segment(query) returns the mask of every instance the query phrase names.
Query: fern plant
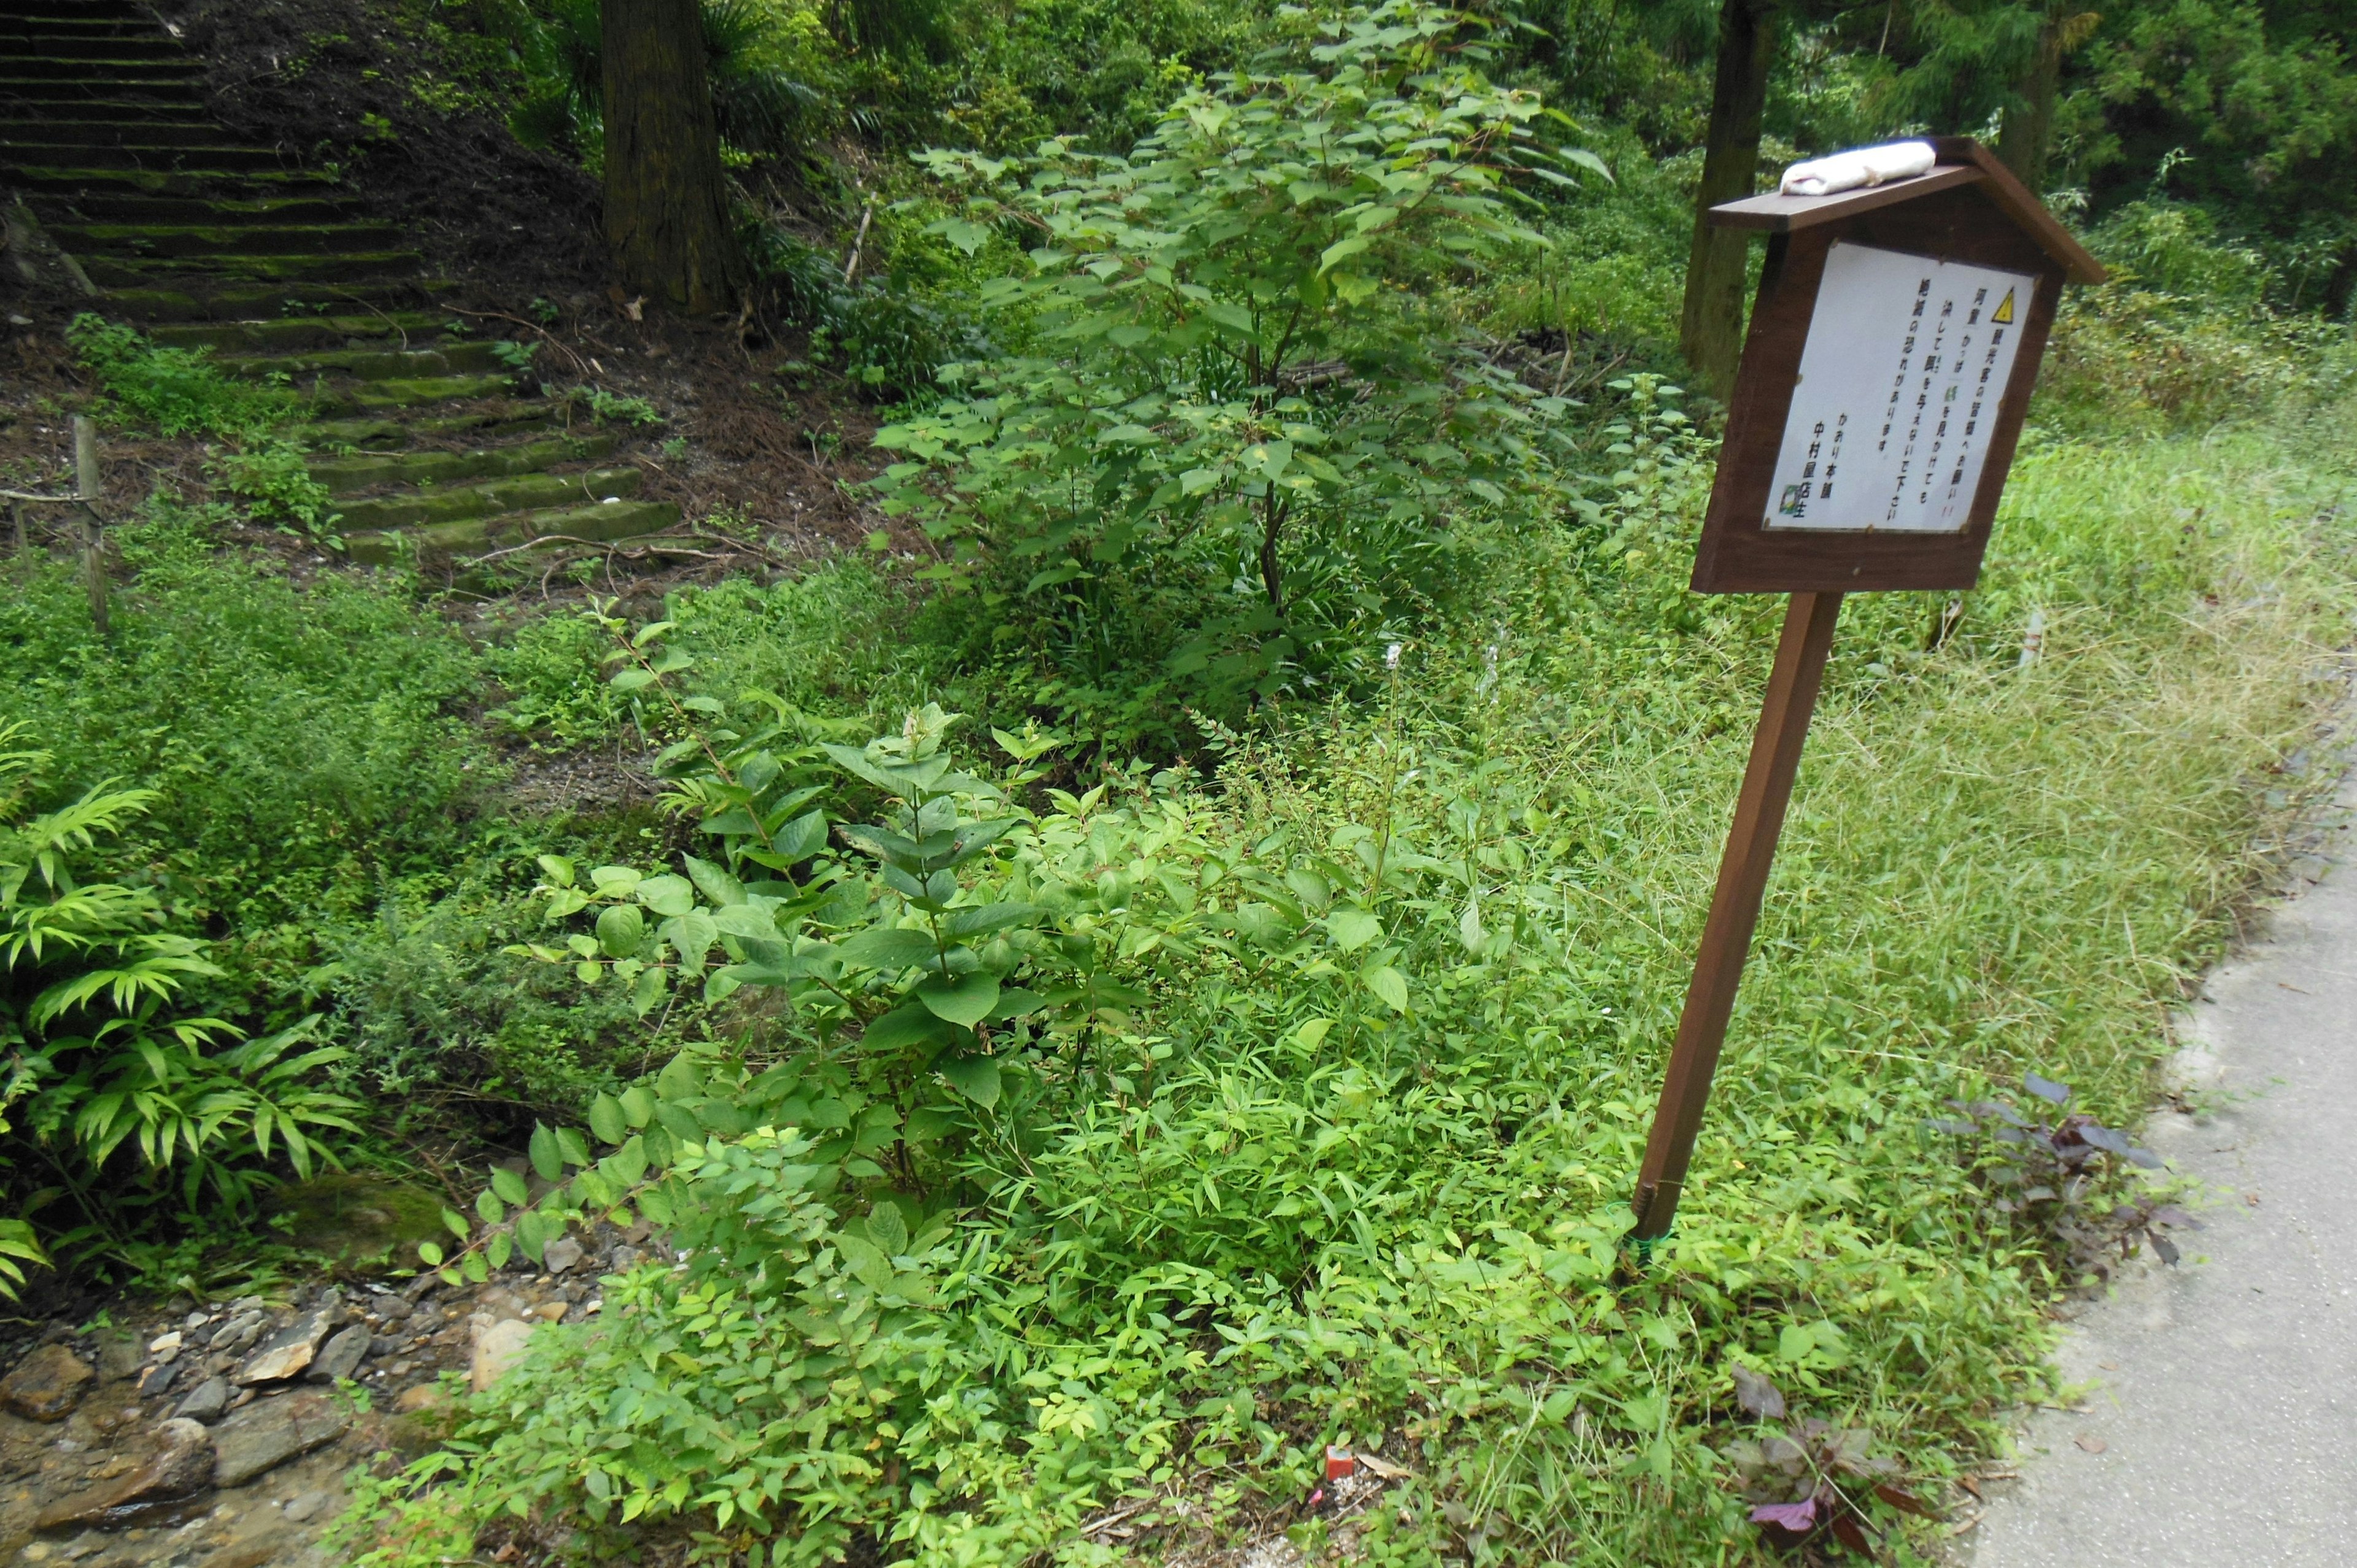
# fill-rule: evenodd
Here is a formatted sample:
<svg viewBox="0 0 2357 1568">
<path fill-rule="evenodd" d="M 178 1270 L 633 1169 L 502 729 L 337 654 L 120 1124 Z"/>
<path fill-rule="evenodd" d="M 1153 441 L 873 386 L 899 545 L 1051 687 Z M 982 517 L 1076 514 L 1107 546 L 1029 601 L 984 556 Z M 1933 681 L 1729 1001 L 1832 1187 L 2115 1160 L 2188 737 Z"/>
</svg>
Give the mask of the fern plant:
<svg viewBox="0 0 2357 1568">
<path fill-rule="evenodd" d="M 156 793 L 103 782 L 51 812 L 28 811 L 48 754 L 19 747 L 23 725 L 0 726 L 0 1169 L 16 1213 L 0 1222 L 0 1294 L 14 1294 L 26 1264 L 45 1262 L 35 1217 L 62 1200 L 67 1218 L 41 1228 L 76 1252 L 101 1251 L 125 1239 L 136 1214 L 173 1197 L 193 1208 L 206 1191 L 229 1208 L 243 1208 L 271 1165 L 282 1160 L 302 1176 L 333 1155 L 316 1141 L 323 1130 L 351 1130 L 356 1102 L 308 1081 L 344 1052 L 317 1043 L 317 1018 L 241 1044 L 232 1026 L 216 1017 L 173 1017 L 168 1010 L 188 981 L 220 974 L 197 940 L 164 929 L 165 915 L 152 890 L 116 881 L 80 879 L 73 865 L 145 813 Z"/>
</svg>

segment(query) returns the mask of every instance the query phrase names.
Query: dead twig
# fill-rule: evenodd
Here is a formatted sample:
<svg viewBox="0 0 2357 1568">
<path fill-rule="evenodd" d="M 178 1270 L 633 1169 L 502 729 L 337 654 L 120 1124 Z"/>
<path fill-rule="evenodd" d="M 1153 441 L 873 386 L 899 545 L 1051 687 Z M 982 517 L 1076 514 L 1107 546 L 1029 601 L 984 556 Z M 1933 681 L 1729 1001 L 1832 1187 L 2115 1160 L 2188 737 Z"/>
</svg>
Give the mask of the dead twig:
<svg viewBox="0 0 2357 1568">
<path fill-rule="evenodd" d="M 570 360 L 576 374 L 586 377 L 591 374 L 590 361 L 536 323 L 503 312 L 469 310 L 452 306 L 453 312 L 458 315 L 507 321 L 533 331 Z"/>
</svg>

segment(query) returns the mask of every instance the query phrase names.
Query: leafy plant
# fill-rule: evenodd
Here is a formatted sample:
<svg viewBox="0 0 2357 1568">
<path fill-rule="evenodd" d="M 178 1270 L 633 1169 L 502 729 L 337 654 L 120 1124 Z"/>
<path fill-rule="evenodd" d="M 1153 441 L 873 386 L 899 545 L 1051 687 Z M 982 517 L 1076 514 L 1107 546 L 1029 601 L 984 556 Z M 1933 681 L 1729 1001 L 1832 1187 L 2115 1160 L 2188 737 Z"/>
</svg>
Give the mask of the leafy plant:
<svg viewBox="0 0 2357 1568">
<path fill-rule="evenodd" d="M 1534 94 L 1489 84 L 1462 17 L 1407 0 L 1350 9 L 1323 26 L 1300 69 L 1232 72 L 1180 97 L 1126 158 L 1091 154 L 1058 140 L 1033 159 L 928 153 L 931 172 L 972 191 L 966 209 L 936 228 L 970 252 L 999 231 L 1021 238 L 1032 265 L 984 289 L 984 308 L 1029 324 L 1047 354 L 943 368 L 940 378 L 961 394 L 878 433 L 876 444 L 904 456 L 881 479 L 888 510 L 918 520 L 945 555 L 929 575 L 975 576 L 1080 632 L 1117 614 L 1110 583 L 1159 572 L 1199 574 L 1204 588 L 1185 648 L 1160 650 L 1182 671 L 1219 671 L 1230 688 L 1273 695 L 1304 658 L 1317 670 L 1342 656 L 1330 615 L 1365 637 L 1361 616 L 1404 568 L 1447 553 L 1452 526 L 1484 506 L 1540 505 L 1551 481 L 1538 448 L 1565 405 L 1500 372 L 1415 297 L 1433 282 L 1495 252 L 1540 242 L 1514 216 L 1509 182 L 1527 177 L 1571 183 L 1556 161 L 1602 166 L 1584 152 L 1550 153 L 1533 134 L 1544 113 Z"/>
<path fill-rule="evenodd" d="M 210 350 L 156 346 L 133 328 L 86 313 L 76 316 L 67 328 L 67 340 L 117 405 L 166 437 L 197 435 L 251 440 L 277 430 L 301 417 L 301 403 L 283 387 L 231 377 L 212 364 Z"/>
<path fill-rule="evenodd" d="M 263 1168 L 282 1157 L 301 1175 L 328 1152 L 317 1143 L 322 1130 L 354 1132 L 355 1101 L 307 1082 L 344 1053 L 315 1043 L 316 1017 L 223 1050 L 207 1049 L 235 1032 L 218 1018 L 167 1018 L 162 1011 L 190 979 L 221 973 L 194 939 L 159 929 L 164 913 L 152 890 L 115 882 L 78 880 L 72 864 L 146 809 L 155 793 L 98 786 L 56 811 L 29 814 L 26 806 L 48 756 L 36 750 L 0 750 L 0 1049 L 8 1052 L 0 1093 L 0 1165 L 21 1212 L 31 1215 L 62 1199 L 81 1221 L 63 1239 L 78 1251 L 124 1240 L 130 1219 L 178 1188 L 182 1204 L 193 1208 L 203 1188 L 232 1209 L 246 1202 Z M 22 736 L 21 725 L 0 725 L 0 747 Z"/>
<path fill-rule="evenodd" d="M 2160 1157 L 2087 1114 L 2029 1115 L 2005 1101 L 1949 1101 L 1961 1119 L 1938 1119 L 1926 1123 L 1934 1132 L 1972 1140 L 1975 1171 L 1992 1185 L 1991 1209 L 2050 1239 L 2062 1250 L 2073 1282 L 2109 1278 L 2109 1253 L 2131 1258 L 2146 1240 L 2167 1264 L 2178 1262 L 2179 1252 L 2165 1230 L 2196 1223 L 2184 1211 L 2147 1191 L 2118 1203 L 2116 1183 L 2103 1179 L 2124 1165 L 2152 1172 L 2165 1168 Z M 2025 1076 L 2024 1089 L 2059 1112 L 2072 1098 L 2070 1088 L 2034 1073 Z"/>
</svg>

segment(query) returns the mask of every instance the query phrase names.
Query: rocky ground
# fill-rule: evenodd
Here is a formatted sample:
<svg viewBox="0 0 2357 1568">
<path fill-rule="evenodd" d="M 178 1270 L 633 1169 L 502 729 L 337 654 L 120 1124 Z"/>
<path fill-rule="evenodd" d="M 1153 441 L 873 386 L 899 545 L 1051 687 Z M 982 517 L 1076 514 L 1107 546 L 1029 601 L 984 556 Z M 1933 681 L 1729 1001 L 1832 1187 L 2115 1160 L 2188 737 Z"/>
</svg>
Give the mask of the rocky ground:
<svg viewBox="0 0 2357 1568">
<path fill-rule="evenodd" d="M 465 1390 L 486 1388 L 521 1356 L 540 1324 L 584 1322 L 600 1311 L 598 1277 L 642 1260 L 644 1235 L 609 1234 L 593 1250 L 568 1239 L 549 1245 L 545 1270 L 524 1264 L 477 1286 L 450 1289 L 428 1273 L 407 1281 L 327 1283 L 296 1298 L 194 1302 L 186 1297 L 142 1310 L 116 1308 L 77 1328 L 58 1323 L 0 1379 L 0 1563 L 110 1568 L 167 1563 L 178 1568 L 322 1568 L 329 1561 L 318 1539 L 349 1501 L 346 1478 L 357 1466 L 391 1469 L 431 1443 Z"/>
</svg>

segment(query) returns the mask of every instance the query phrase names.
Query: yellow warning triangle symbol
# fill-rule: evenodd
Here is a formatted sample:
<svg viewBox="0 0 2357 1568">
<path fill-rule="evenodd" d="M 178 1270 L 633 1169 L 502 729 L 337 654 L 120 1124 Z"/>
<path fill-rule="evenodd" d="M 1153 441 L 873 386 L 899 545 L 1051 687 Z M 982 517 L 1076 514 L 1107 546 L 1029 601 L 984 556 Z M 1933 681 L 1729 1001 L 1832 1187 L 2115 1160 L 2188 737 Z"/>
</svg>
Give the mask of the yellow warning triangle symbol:
<svg viewBox="0 0 2357 1568">
<path fill-rule="evenodd" d="M 2003 300 L 1991 317 L 1992 321 L 2000 324 L 2011 324 L 2015 319 L 2015 291 L 2009 289 Z"/>
</svg>

